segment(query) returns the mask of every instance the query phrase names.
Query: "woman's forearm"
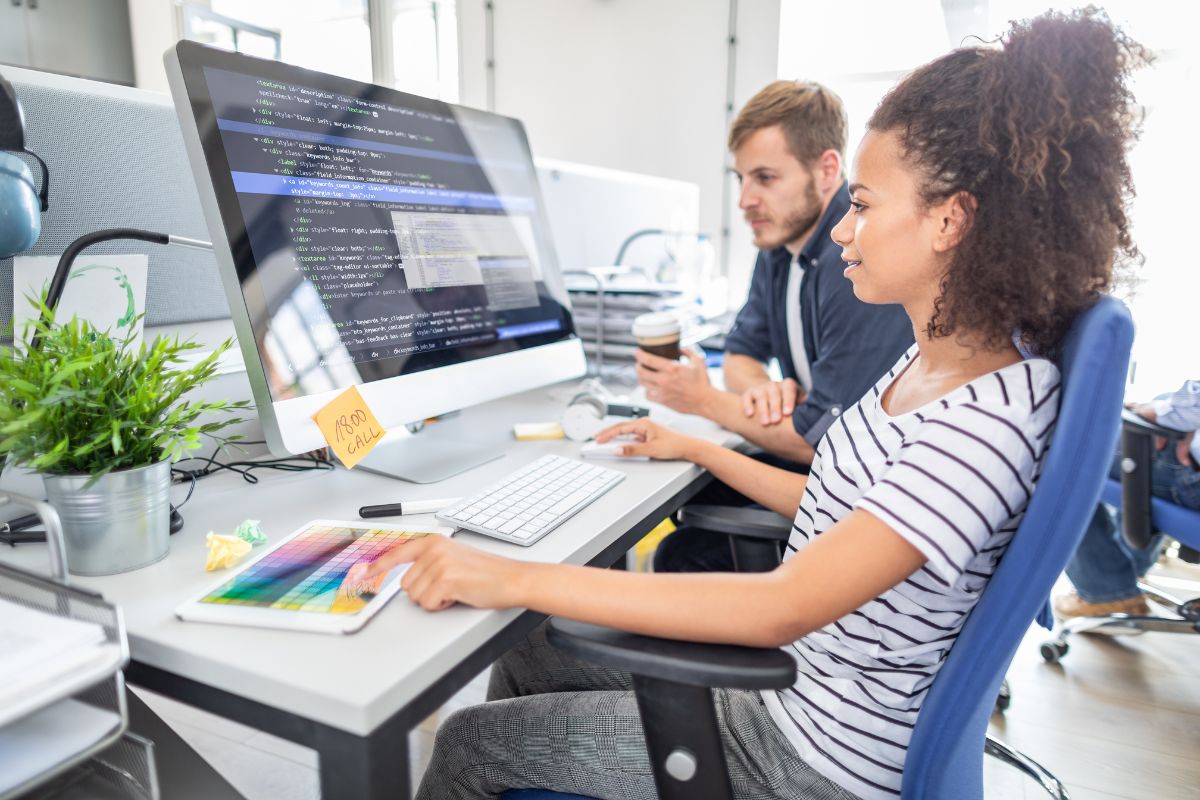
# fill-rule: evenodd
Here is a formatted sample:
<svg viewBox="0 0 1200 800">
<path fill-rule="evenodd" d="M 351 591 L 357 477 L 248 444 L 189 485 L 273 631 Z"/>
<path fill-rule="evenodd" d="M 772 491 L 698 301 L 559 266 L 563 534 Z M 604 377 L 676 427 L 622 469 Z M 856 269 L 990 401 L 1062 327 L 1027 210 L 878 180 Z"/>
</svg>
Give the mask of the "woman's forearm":
<svg viewBox="0 0 1200 800">
<path fill-rule="evenodd" d="M 645 635 L 684 640 L 766 647 L 782 645 L 782 623 L 763 611 L 777 605 L 778 591 L 772 573 L 644 574 L 556 564 L 522 563 L 515 598 L 517 605 L 540 612 Z"/>
<path fill-rule="evenodd" d="M 807 480 L 806 476 L 768 465 L 719 445 L 696 439 L 685 455 L 687 459 L 706 469 L 722 482 L 760 504 L 788 518 L 795 517 Z"/>
<path fill-rule="evenodd" d="M 706 397 L 702 415 L 767 451 L 802 463 L 811 463 L 816 455 L 811 444 L 795 430 L 789 418 L 777 424 L 764 426 L 754 417 L 747 417 L 744 411 L 741 398 L 728 392 L 711 391 Z"/>
<path fill-rule="evenodd" d="M 762 647 L 782 646 L 837 620 L 911 575 L 927 560 L 918 549 L 874 516 L 859 508 L 775 570 L 764 573 L 643 574 L 555 564 L 508 562 L 506 605 L 516 605 L 545 613 L 651 636 Z"/>
</svg>

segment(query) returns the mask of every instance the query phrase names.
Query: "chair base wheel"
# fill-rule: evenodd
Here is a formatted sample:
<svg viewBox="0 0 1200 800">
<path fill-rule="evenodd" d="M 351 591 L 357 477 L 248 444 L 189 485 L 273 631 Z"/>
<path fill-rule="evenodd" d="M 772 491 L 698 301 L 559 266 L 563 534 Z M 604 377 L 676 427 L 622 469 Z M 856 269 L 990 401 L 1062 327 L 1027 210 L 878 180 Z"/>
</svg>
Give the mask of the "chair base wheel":
<svg viewBox="0 0 1200 800">
<path fill-rule="evenodd" d="M 1178 615 L 1191 622 L 1200 622 L 1200 598 L 1195 598 L 1179 604 L 1176 610 Z"/>
<path fill-rule="evenodd" d="M 1012 692 L 1010 685 L 1006 677 L 1002 680 L 993 709 L 994 713 L 1003 713 L 1011 706 Z"/>
<path fill-rule="evenodd" d="M 1065 641 L 1057 640 L 1043 642 L 1040 647 L 1040 653 L 1044 661 L 1049 664 L 1054 664 L 1059 662 L 1069 651 L 1069 646 Z"/>
<path fill-rule="evenodd" d="M 1050 772 L 1033 760 L 996 739 L 991 735 L 987 735 L 985 742 L 985 753 L 1016 769 L 1037 781 L 1052 800 L 1070 800 L 1070 796 L 1065 786 Z"/>
</svg>

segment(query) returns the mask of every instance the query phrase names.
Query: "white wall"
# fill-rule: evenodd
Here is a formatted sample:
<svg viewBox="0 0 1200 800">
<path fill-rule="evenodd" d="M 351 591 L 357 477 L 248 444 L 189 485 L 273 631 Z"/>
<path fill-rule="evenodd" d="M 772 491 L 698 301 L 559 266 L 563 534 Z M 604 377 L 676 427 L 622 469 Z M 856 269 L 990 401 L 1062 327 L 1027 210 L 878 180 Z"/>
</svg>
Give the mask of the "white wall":
<svg viewBox="0 0 1200 800">
<path fill-rule="evenodd" d="M 485 0 L 459 0 L 461 103 L 487 108 L 491 99 L 495 111 L 521 119 L 526 124 L 535 155 L 695 182 L 701 187 L 700 228 L 715 235 L 722 233 L 722 190 L 725 184 L 728 74 L 727 63 L 731 1 L 737 9 L 734 111 L 777 74 L 779 0 L 492 0 L 494 7 L 494 98 L 489 99 Z M 732 216 L 731 278 L 738 297 L 744 290 L 754 252 L 739 215 Z"/>
</svg>

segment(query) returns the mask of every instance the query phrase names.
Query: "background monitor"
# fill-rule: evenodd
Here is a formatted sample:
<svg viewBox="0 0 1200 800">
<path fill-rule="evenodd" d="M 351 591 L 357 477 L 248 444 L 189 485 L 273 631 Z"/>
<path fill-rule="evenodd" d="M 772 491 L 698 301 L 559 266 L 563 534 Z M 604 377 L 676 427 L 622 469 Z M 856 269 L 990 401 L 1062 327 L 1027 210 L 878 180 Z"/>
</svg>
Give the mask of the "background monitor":
<svg viewBox="0 0 1200 800">
<path fill-rule="evenodd" d="M 559 261 L 565 271 L 612 265 L 623 244 L 632 234 L 645 229 L 663 229 L 679 236 L 644 237 L 629 246 L 623 262 L 628 265 L 655 266 L 663 260 L 668 249 L 685 239 L 692 243 L 699 230 L 700 189 L 696 183 L 547 158 L 536 158 L 535 162 Z"/>
<path fill-rule="evenodd" d="M 526 134 L 518 120 L 274 62 L 182 42 L 166 54 L 168 75 L 253 392 L 268 442 L 279 454 L 309 451 L 325 444 L 311 416 L 346 387 L 357 384 L 373 413 L 389 428 L 584 374 L 586 366 L 553 248 Z M 488 458 L 485 449 L 420 446 L 414 441 L 379 446 L 362 466 L 419 481 L 437 480 Z"/>
</svg>

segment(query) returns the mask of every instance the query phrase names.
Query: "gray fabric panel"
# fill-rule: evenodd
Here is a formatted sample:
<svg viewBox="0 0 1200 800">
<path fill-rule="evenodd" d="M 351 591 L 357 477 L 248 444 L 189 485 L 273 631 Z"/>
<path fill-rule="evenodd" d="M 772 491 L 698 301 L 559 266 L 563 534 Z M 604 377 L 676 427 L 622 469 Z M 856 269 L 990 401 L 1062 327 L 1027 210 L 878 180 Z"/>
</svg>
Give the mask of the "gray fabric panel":
<svg viewBox="0 0 1200 800">
<path fill-rule="evenodd" d="M 40 155 L 50 168 L 50 211 L 43 216 L 41 238 L 27 255 L 59 255 L 77 236 L 103 228 L 133 227 L 204 240 L 209 237 L 173 107 L 133 98 L 100 97 L 81 91 L 47 88 L 13 81 L 26 117 L 27 147 Z M 131 241 L 98 244 L 87 253 L 148 253 L 147 324 L 156 325 L 224 318 L 230 313 L 212 253 Z M 0 329 L 7 338 L 13 307 L 12 259 L 0 260 Z M 32 159 L 27 159 L 37 177 L 39 171 Z"/>
</svg>

